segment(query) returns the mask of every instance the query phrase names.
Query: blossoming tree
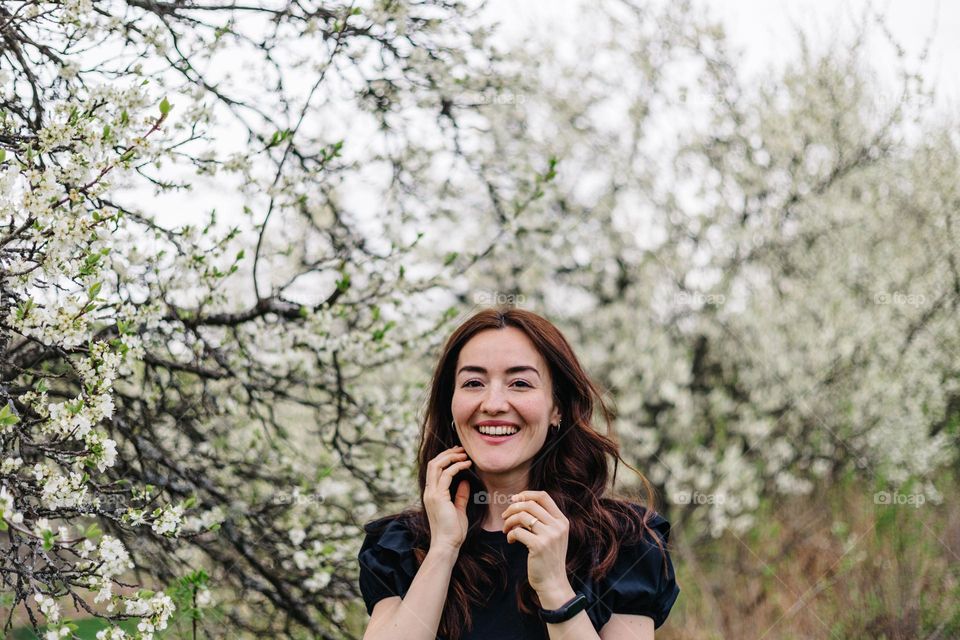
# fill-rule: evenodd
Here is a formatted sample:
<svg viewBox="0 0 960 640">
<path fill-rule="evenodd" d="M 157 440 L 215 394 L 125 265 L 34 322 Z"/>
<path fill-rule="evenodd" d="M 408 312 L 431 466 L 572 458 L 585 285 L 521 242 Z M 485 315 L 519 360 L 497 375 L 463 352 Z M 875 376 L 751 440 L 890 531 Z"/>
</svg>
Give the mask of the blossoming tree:
<svg viewBox="0 0 960 640">
<path fill-rule="evenodd" d="M 256 4 L 79 0 L 67 2 L 9 2 L 0 7 L 0 350 L 3 354 L 0 385 L 0 594 L 6 630 L 18 615 L 53 638 L 70 637 L 77 616 L 98 616 L 112 623 L 98 638 L 127 637 L 116 623 L 133 618 L 137 637 L 150 638 L 180 617 L 209 634 L 344 636 L 345 605 L 355 597 L 352 539 L 377 505 L 397 499 L 408 489 L 409 469 L 388 460 L 413 457 L 415 402 L 423 378 L 384 373 L 402 354 L 430 349 L 449 314 L 425 311 L 428 292 L 462 263 L 413 274 L 404 258 L 420 238 L 443 177 L 430 160 L 458 149 L 458 123 L 448 99 L 459 92 L 496 92 L 501 75 L 484 75 L 498 61 L 474 15 L 460 3 L 347 2 Z M 540 191 L 522 186 L 513 216 Z"/>
</svg>

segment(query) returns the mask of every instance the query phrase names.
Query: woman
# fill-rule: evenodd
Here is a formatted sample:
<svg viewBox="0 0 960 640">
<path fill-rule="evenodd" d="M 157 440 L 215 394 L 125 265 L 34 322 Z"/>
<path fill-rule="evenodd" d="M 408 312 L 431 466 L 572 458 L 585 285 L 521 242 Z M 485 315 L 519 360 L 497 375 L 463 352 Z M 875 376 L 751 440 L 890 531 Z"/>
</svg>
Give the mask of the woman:
<svg viewBox="0 0 960 640">
<path fill-rule="evenodd" d="M 653 511 L 628 501 L 607 497 L 608 456 L 614 457 L 614 478 L 620 458 L 616 442 L 592 429 L 593 406 L 599 406 L 609 432 L 612 415 L 560 331 L 545 319 L 529 311 L 510 308 L 480 310 L 450 336 L 435 370 L 419 448 L 419 481 L 423 506 L 370 522 L 359 555 L 361 592 L 371 617 L 364 640 L 455 640 L 492 639 L 648 640 L 665 620 L 679 593 L 668 551 L 669 523 Z M 637 471 L 646 489 L 647 504 L 653 504 L 653 492 L 647 480 Z"/>
</svg>

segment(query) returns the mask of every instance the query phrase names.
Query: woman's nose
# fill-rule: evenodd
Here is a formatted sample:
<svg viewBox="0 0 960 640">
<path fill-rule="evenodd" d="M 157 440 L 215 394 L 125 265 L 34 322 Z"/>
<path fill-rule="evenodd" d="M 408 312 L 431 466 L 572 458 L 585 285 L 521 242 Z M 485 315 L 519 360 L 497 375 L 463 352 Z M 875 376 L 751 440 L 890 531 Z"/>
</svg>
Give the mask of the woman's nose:
<svg viewBox="0 0 960 640">
<path fill-rule="evenodd" d="M 481 406 L 485 413 L 494 413 L 501 412 L 507 409 L 508 405 L 505 392 L 498 385 L 492 385 L 488 387 L 483 399 Z"/>
</svg>

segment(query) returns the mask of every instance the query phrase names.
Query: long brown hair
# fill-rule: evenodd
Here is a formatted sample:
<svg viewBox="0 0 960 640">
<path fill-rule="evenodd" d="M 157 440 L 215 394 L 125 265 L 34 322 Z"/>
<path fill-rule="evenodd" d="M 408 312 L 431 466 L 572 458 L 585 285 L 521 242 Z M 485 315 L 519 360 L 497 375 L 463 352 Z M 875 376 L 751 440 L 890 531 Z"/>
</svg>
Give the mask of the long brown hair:
<svg viewBox="0 0 960 640">
<path fill-rule="evenodd" d="M 532 463 L 528 489 L 548 492 L 569 522 L 567 573 L 601 580 L 614 565 L 621 544 L 637 543 L 643 538 L 652 539 L 663 552 L 663 544 L 648 524 L 655 511 L 655 492 L 645 476 L 621 459 L 613 424 L 614 416 L 597 386 L 587 375 L 564 336 L 551 322 L 532 312 L 512 307 L 483 308 L 460 325 L 447 340 L 434 373 L 430 396 L 423 419 L 418 457 L 421 504 L 383 520 L 381 527 L 400 517 L 414 538 L 414 550 L 418 565 L 422 562 L 430 545 L 429 523 L 422 504 L 428 462 L 445 450 L 461 443 L 452 423 L 451 404 L 454 390 L 456 362 L 463 347 L 478 331 L 516 327 L 527 335 L 548 365 L 553 385 L 553 401 L 561 413 L 560 431 L 550 428 L 545 444 Z M 488 506 L 474 496 L 487 490 L 472 466 L 458 473 L 451 484 L 451 501 L 462 478 L 470 482 L 470 498 L 467 503 L 468 531 L 452 574 L 438 632 L 444 639 L 457 640 L 472 627 L 471 604 L 483 606 L 496 587 L 491 581 L 498 577 L 500 590 L 506 587 L 507 573 L 500 557 L 477 539 Z M 632 500 L 606 495 L 609 476 L 608 455 L 614 460 L 613 480 L 619 461 L 639 475 L 645 491 L 645 509 L 641 518 Z M 517 588 L 517 607 L 525 614 L 536 614 L 541 603 L 525 576 Z M 595 431 L 592 421 L 595 406 L 606 423 L 608 436 Z"/>
</svg>

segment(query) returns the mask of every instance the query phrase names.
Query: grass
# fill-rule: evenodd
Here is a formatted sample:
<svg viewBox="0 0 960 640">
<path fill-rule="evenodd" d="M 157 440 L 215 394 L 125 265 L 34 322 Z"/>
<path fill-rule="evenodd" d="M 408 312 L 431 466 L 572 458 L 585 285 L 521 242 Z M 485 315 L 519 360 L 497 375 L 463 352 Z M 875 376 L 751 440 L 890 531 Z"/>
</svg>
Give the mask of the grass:
<svg viewBox="0 0 960 640">
<path fill-rule="evenodd" d="M 960 487 L 954 474 L 945 475 L 936 483 L 946 497 L 942 504 L 875 504 L 874 493 L 886 489 L 848 478 L 839 484 L 819 486 L 811 495 L 764 502 L 753 529 L 741 537 L 731 534 L 700 544 L 689 543 L 693 533 L 677 529 L 672 538 L 676 546 L 674 557 L 682 593 L 667 623 L 657 633 L 658 639 L 718 640 L 724 638 L 796 639 L 807 638 L 869 638 L 880 640 L 960 638 L 960 507 L 950 498 Z"/>
</svg>

